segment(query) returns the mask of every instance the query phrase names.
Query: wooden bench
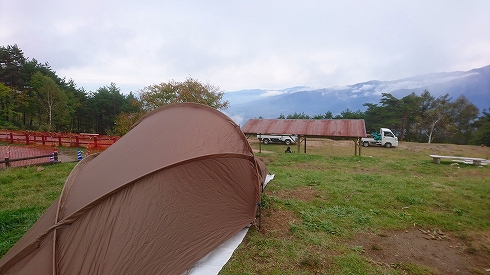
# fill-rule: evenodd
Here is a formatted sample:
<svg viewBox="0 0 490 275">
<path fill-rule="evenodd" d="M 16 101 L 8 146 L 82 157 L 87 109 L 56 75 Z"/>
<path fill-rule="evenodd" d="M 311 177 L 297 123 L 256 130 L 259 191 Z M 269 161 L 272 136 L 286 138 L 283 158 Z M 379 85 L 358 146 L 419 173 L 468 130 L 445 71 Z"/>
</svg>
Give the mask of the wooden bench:
<svg viewBox="0 0 490 275">
<path fill-rule="evenodd" d="M 480 158 L 463 157 L 451 156 L 432 155 L 429 156 L 433 158 L 433 161 L 434 163 L 439 164 L 441 159 L 450 159 L 454 161 L 460 161 L 469 162 L 473 164 L 474 165 L 480 165 L 483 163 L 481 162 L 486 162 L 486 159 Z"/>
</svg>

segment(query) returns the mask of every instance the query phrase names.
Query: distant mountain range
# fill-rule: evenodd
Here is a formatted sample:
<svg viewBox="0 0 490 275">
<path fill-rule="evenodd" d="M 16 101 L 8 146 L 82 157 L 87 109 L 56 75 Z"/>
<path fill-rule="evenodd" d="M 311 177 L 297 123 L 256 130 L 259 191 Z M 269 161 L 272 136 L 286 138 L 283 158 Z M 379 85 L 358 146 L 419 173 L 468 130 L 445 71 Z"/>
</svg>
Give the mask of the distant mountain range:
<svg viewBox="0 0 490 275">
<path fill-rule="evenodd" d="M 373 80 L 343 87 L 338 87 L 314 89 L 303 86 L 274 91 L 257 89 L 228 92 L 224 93 L 224 100 L 230 101 L 230 107 L 224 112 L 238 124 L 243 125 L 249 118 L 278 118 L 281 114 L 285 116 L 296 113 L 304 113 L 311 116 L 323 114 L 329 111 L 336 115 L 347 109 L 354 111 L 360 110 L 365 111 L 364 103 L 373 103 L 378 104 L 383 93 L 389 93 L 397 98 L 401 98 L 413 92 L 420 95 L 426 88 L 434 98 L 447 93 L 454 99 L 464 94 L 469 101 L 479 108 L 481 113 L 484 109 L 490 110 L 490 65 L 464 72 L 460 71 L 428 74 L 391 81 L 383 81 Z"/>
</svg>

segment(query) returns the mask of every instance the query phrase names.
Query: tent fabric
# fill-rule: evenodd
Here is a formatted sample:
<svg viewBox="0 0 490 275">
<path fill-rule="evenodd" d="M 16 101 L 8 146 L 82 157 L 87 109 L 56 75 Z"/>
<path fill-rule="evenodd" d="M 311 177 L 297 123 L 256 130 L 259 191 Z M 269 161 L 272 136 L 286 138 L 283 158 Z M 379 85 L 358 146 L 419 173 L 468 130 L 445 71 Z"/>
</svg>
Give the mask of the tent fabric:
<svg viewBox="0 0 490 275">
<path fill-rule="evenodd" d="M 218 274 L 222 268 L 229 260 L 236 249 L 240 244 L 243 240 L 247 233 L 250 227 L 246 227 L 230 238 L 223 243 L 198 261 L 198 262 L 194 264 L 190 270 L 188 270 L 180 275 L 209 275 Z M 267 174 L 263 183 L 263 190 L 269 182 L 274 178 L 275 174 Z"/>
<path fill-rule="evenodd" d="M 0 259 L 0 274 L 181 274 L 219 245 L 254 221 L 267 168 L 254 154 L 239 126 L 225 115 L 215 109 L 195 103 L 181 103 L 162 107 L 148 114 L 135 124 L 129 132 L 102 153 L 83 159 L 71 172 L 59 197 L 24 236 Z"/>
</svg>

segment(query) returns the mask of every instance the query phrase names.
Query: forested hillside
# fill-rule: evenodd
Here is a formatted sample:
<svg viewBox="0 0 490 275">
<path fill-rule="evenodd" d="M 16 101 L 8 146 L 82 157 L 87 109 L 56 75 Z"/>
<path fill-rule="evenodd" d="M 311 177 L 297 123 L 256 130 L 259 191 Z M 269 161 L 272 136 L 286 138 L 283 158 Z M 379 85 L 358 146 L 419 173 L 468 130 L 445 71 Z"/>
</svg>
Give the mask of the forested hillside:
<svg viewBox="0 0 490 275">
<path fill-rule="evenodd" d="M 165 104 L 181 102 L 196 102 L 208 105 L 218 109 L 227 109 L 229 102 L 223 100 L 223 92 L 217 87 L 210 84 L 204 84 L 190 77 L 182 82 L 174 81 L 148 86 L 140 90 L 123 95 L 115 83 L 99 88 L 95 91 L 85 91 L 83 87 L 78 87 L 72 79 L 60 78 L 48 63 L 40 63 L 35 58 L 28 59 L 17 45 L 0 47 L 0 128 L 42 131 L 71 132 L 77 133 L 84 132 L 106 134 L 123 135 L 135 121 L 148 112 Z M 305 118 L 309 119 L 352 118 L 363 118 L 369 131 L 373 131 L 381 127 L 389 127 L 399 136 L 400 140 L 423 142 L 440 142 L 462 144 L 490 145 L 490 110 L 484 110 L 483 115 L 479 117 L 479 110 L 463 95 L 455 100 L 446 95 L 435 97 L 427 90 L 419 95 L 413 93 L 402 98 L 397 98 L 388 93 L 383 94 L 379 104 L 365 103 L 366 111 L 354 111 L 347 109 L 334 117 L 329 109 L 323 114 L 311 116 L 300 113 L 282 115 L 278 118 Z"/>
<path fill-rule="evenodd" d="M 0 47 L 0 128 L 43 131 L 76 132 L 106 133 L 112 129 L 116 118 L 121 112 L 137 112 L 139 108 L 136 103 L 137 101 L 133 94 L 125 95 L 121 94 L 119 89 L 113 82 L 108 86 L 101 87 L 94 92 L 87 92 L 81 87 L 77 87 L 73 80 L 67 80 L 58 76 L 48 63 L 40 63 L 35 58 L 30 59 L 26 58 L 21 49 L 15 46 Z"/>
<path fill-rule="evenodd" d="M 25 57 L 21 49 L 16 45 L 10 46 L 0 46 L 0 128 L 42 131 L 71 132 L 79 133 L 83 132 L 114 135 L 123 135 L 135 121 L 148 112 L 165 104 L 183 102 L 198 102 L 219 109 L 228 107 L 228 102 L 222 100 L 223 93 L 219 88 L 209 84 L 204 84 L 189 77 L 184 82 L 173 81 L 149 86 L 124 96 L 114 82 L 95 91 L 85 91 L 83 87 L 77 87 L 76 83 L 71 79 L 60 78 L 48 63 L 40 63 L 35 58 L 30 59 Z"/>
</svg>

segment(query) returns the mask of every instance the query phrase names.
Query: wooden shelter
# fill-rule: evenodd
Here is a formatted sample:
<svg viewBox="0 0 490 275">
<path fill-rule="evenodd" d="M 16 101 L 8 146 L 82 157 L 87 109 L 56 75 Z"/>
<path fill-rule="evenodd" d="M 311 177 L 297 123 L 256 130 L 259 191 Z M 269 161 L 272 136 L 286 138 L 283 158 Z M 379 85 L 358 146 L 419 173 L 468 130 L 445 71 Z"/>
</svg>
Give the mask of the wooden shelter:
<svg viewBox="0 0 490 275">
<path fill-rule="evenodd" d="M 306 154 L 306 137 L 332 138 L 342 138 L 354 140 L 355 145 L 355 155 L 361 155 L 361 138 L 367 136 L 366 132 L 365 121 L 362 119 L 249 119 L 241 129 L 246 136 L 257 134 L 289 134 L 298 135 L 297 151 L 300 152 L 301 143 L 304 142 L 304 151 Z"/>
</svg>

